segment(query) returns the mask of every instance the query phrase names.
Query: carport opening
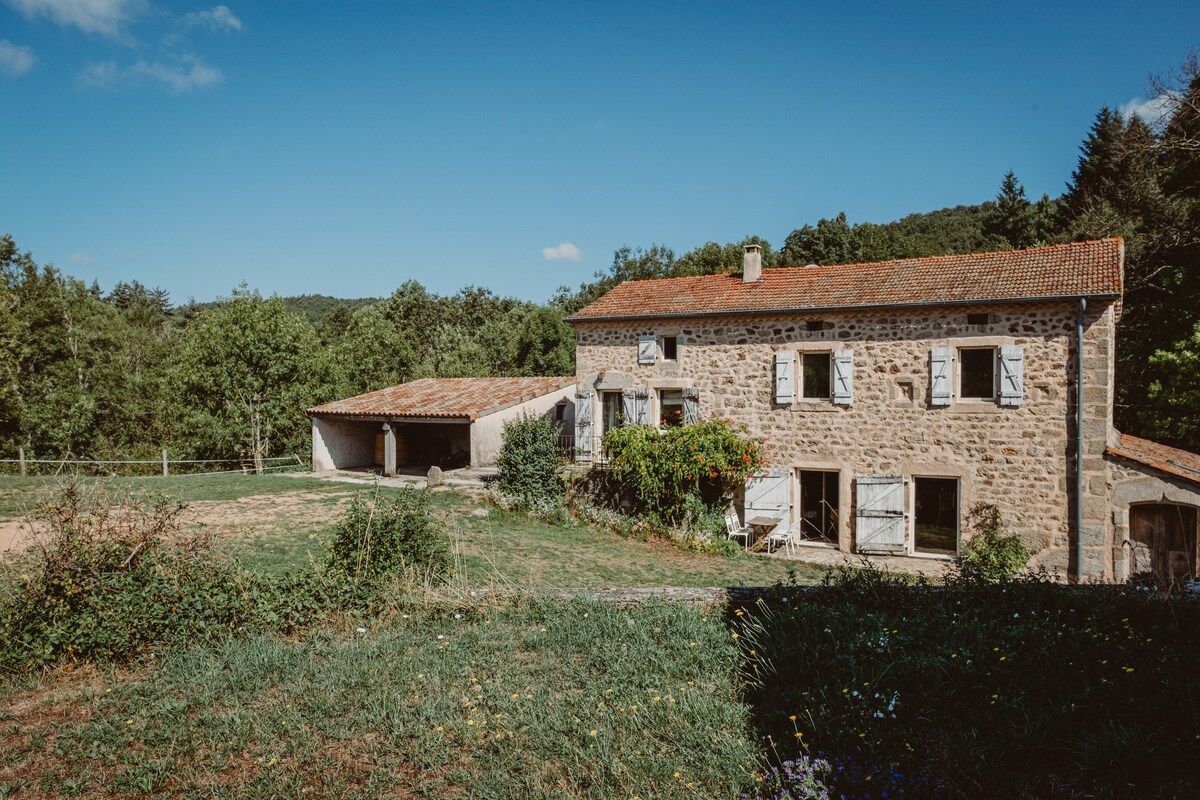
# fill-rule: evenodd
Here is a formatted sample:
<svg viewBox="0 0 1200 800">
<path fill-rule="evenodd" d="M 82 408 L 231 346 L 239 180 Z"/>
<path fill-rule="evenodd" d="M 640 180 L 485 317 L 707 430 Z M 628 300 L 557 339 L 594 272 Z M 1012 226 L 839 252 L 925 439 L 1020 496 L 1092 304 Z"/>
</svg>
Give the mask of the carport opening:
<svg viewBox="0 0 1200 800">
<path fill-rule="evenodd" d="M 432 466 L 437 466 L 443 469 L 453 469 L 470 466 L 470 423 L 409 423 L 394 423 L 396 438 L 396 463 L 398 469 L 413 468 L 425 470 Z M 381 430 L 375 437 L 375 465 L 382 468 L 384 462 L 385 436 Z"/>
</svg>

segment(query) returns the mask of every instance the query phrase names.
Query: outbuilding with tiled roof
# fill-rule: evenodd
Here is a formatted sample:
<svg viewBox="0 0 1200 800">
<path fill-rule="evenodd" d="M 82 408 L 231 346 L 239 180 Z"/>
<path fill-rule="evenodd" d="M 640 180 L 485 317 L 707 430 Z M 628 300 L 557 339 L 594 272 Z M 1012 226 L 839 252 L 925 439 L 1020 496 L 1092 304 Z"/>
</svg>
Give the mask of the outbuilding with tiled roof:
<svg viewBox="0 0 1200 800">
<path fill-rule="evenodd" d="M 504 422 L 526 415 L 546 415 L 569 432 L 573 422 L 572 377 L 475 377 L 420 379 L 307 409 L 312 423 L 313 461 L 314 471 L 376 467 L 390 475 L 403 468 L 482 466 L 494 462 L 498 456 Z"/>
</svg>

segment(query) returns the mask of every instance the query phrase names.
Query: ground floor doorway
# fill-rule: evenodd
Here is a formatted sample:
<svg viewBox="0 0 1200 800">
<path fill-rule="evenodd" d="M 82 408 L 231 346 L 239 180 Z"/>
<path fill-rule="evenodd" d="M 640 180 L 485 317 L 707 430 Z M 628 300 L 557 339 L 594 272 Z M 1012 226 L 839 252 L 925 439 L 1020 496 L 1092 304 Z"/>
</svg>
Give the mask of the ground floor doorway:
<svg viewBox="0 0 1200 800">
<path fill-rule="evenodd" d="M 834 471 L 798 470 L 799 501 L 796 521 L 801 541 L 835 544 L 838 542 L 838 530 L 840 510 L 839 503 L 839 473 Z"/>
<path fill-rule="evenodd" d="M 913 544 L 915 553 L 947 555 L 956 555 L 958 551 L 960 508 L 958 478 L 924 477 L 914 477 L 913 482 Z"/>
</svg>

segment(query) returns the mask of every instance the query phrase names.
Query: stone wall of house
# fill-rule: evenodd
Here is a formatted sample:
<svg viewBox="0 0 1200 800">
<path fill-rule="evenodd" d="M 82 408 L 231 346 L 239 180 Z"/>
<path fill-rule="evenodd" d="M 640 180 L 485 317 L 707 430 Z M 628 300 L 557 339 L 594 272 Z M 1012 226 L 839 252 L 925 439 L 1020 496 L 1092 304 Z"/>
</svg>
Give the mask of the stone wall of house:
<svg viewBox="0 0 1200 800">
<path fill-rule="evenodd" d="M 773 466 L 833 470 L 841 472 L 839 547 L 853 550 L 854 477 L 863 474 L 959 478 L 960 530 L 967 536 L 966 515 L 975 503 L 996 503 L 1009 527 L 1037 552 L 1036 561 L 1065 575 L 1072 550 L 1074 475 L 1074 383 L 1077 304 L 1060 303 L 923 309 L 919 311 L 730 316 L 642 321 L 577 322 L 577 380 L 579 389 L 616 390 L 624 387 L 699 388 L 701 416 L 718 415 L 744 423 L 753 435 L 765 437 L 768 459 Z M 1115 324 L 1113 304 L 1092 303 L 1085 314 L 1084 575 L 1111 578 L 1113 553 L 1104 451 L 1110 438 Z M 1008 344 L 1024 346 L 1024 401 L 1019 407 L 1002 407 L 994 402 L 955 402 L 944 408 L 929 405 L 931 347 L 995 347 Z M 824 353 L 841 348 L 853 350 L 853 401 L 848 405 L 802 398 L 784 406 L 774 403 L 774 355 L 780 351 Z M 638 364 L 639 335 L 678 336 L 678 360 Z M 967 324 L 967 314 L 988 314 L 988 324 Z M 912 509 L 911 483 L 906 483 L 906 508 Z M 827 330 L 811 330 L 815 321 L 825 323 Z M 601 419 L 598 403 L 592 418 Z"/>
</svg>

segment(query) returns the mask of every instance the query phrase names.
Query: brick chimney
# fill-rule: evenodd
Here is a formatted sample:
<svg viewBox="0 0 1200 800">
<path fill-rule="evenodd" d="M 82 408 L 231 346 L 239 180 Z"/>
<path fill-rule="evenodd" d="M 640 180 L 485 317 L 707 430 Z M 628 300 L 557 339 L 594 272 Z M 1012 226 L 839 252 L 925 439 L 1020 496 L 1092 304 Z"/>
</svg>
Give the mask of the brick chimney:
<svg viewBox="0 0 1200 800">
<path fill-rule="evenodd" d="M 743 273 L 743 282 L 747 283 L 759 281 L 761 277 L 762 267 L 761 247 L 757 245 L 745 245 L 744 250 Z"/>
</svg>

